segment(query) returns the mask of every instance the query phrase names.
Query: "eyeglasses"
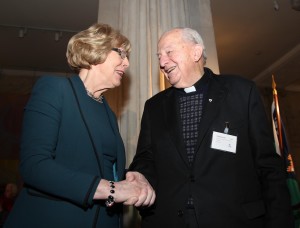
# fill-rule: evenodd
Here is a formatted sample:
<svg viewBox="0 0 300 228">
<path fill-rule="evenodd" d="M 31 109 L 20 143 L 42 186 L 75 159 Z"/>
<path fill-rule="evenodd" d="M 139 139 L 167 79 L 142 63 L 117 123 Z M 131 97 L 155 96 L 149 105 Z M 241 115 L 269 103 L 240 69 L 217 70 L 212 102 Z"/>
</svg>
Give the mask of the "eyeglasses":
<svg viewBox="0 0 300 228">
<path fill-rule="evenodd" d="M 122 59 L 125 59 L 127 57 L 128 53 L 126 51 L 119 48 L 113 48 L 110 50 L 112 50 L 118 53 Z"/>
</svg>

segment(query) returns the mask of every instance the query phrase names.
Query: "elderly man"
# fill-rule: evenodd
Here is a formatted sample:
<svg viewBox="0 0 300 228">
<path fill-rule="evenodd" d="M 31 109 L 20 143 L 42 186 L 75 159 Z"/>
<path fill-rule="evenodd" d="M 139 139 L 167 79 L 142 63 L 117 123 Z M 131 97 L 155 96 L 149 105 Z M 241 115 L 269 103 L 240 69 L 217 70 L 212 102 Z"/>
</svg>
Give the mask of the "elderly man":
<svg viewBox="0 0 300 228">
<path fill-rule="evenodd" d="M 204 67 L 206 60 L 205 48 L 201 36 L 194 30 L 187 28 L 175 28 L 163 34 L 158 43 L 158 57 L 161 70 L 172 86 L 149 99 L 145 104 L 138 144 L 137 151 L 129 170 L 141 172 L 148 180 L 156 191 L 156 203 L 152 208 L 140 209 L 142 217 L 142 227 L 169 227 L 175 228 L 190 227 L 213 228 L 227 227 L 232 228 L 281 228 L 293 227 L 289 195 L 286 184 L 283 160 L 275 153 L 273 138 L 260 97 L 258 90 L 254 83 L 240 77 L 231 75 L 216 75 L 209 69 Z"/>
</svg>

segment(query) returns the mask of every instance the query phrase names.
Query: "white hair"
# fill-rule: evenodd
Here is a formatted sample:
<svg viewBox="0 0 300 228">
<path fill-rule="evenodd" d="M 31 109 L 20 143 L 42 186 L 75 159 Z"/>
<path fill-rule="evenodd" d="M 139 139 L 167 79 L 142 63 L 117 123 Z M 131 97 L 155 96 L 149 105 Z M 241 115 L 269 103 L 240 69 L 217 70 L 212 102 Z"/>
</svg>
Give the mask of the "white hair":
<svg viewBox="0 0 300 228">
<path fill-rule="evenodd" d="M 199 33 L 195 30 L 190 28 L 177 28 L 180 29 L 182 32 L 182 36 L 185 41 L 189 41 L 194 43 L 196 44 L 200 44 L 202 46 L 203 50 L 203 57 L 205 61 L 207 58 L 206 50 L 204 44 L 203 40 Z"/>
</svg>

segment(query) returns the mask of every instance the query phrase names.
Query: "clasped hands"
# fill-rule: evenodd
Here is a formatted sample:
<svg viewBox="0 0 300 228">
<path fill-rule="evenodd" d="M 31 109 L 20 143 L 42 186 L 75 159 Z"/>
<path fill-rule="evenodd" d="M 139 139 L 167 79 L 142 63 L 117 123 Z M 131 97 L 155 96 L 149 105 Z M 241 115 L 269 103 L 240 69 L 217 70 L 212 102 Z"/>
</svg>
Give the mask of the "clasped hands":
<svg viewBox="0 0 300 228">
<path fill-rule="evenodd" d="M 154 201 L 155 201 L 156 195 L 154 190 L 148 181 L 144 176 L 144 175 L 138 172 L 129 171 L 126 175 L 126 179 L 122 181 L 116 182 L 114 184 L 115 186 L 113 195 L 115 203 L 122 203 L 125 205 L 133 205 L 136 207 L 147 207 L 153 205 Z M 109 181 L 102 179 L 99 184 L 94 196 L 94 199 L 106 199 L 110 193 L 110 186 Z"/>
<path fill-rule="evenodd" d="M 138 172 L 134 172 L 130 171 L 126 173 L 126 178 L 124 181 L 130 188 L 130 193 L 127 194 L 128 198 L 122 203 L 125 205 L 133 205 L 137 207 L 141 206 L 145 207 L 153 205 L 154 201 L 155 201 L 156 195 L 154 190 L 148 181 L 144 176 L 144 175 Z"/>
</svg>

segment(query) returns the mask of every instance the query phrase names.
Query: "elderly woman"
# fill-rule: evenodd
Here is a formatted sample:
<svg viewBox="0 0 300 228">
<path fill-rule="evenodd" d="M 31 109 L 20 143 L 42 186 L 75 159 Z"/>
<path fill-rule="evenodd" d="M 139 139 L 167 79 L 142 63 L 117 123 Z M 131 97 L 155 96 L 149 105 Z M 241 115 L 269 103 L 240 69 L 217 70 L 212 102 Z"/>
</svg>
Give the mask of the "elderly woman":
<svg viewBox="0 0 300 228">
<path fill-rule="evenodd" d="M 95 24 L 86 30 L 79 32 L 70 39 L 67 49 L 67 58 L 69 65 L 79 73 L 71 78 L 48 76 L 40 78 L 33 89 L 31 97 L 25 108 L 21 146 L 21 154 L 20 169 L 25 184 L 4 227 L 47 227 L 52 228 L 59 227 L 120 227 L 121 223 L 122 203 L 138 206 L 148 206 L 153 204 L 155 194 L 149 184 L 140 182 L 135 173 L 129 180 L 124 180 L 125 156 L 123 143 L 118 128 L 116 118 L 103 96 L 104 92 L 120 85 L 125 72 L 129 65 L 128 55 L 131 46 L 127 38 L 106 24 Z M 144 197 L 140 197 L 144 192 Z"/>
</svg>

